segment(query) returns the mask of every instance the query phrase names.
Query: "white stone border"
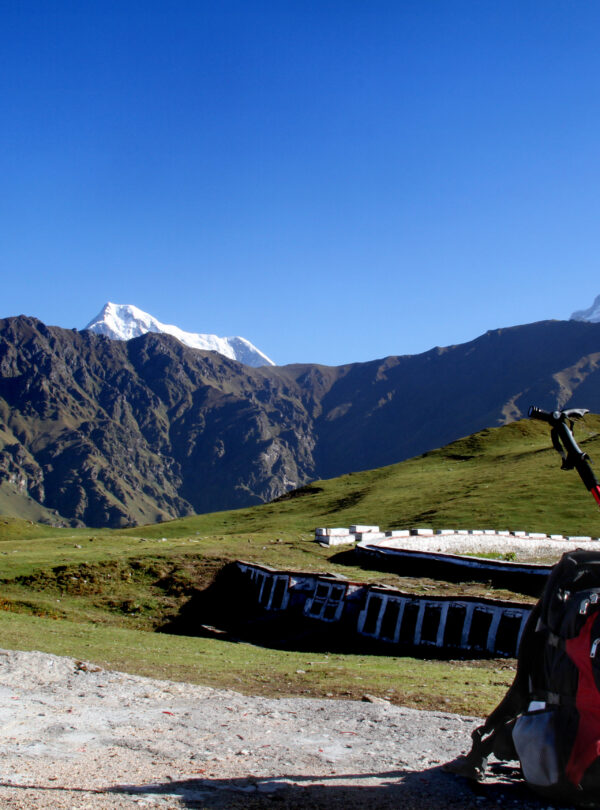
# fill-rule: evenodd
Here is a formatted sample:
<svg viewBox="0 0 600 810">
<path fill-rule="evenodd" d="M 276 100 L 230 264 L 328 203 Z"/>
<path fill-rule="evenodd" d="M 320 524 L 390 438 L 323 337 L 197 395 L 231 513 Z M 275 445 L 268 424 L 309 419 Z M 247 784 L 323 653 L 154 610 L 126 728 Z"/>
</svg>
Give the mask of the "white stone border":
<svg viewBox="0 0 600 810">
<path fill-rule="evenodd" d="M 413 540 L 425 541 L 438 539 L 447 542 L 458 539 L 464 542 L 475 541 L 479 544 L 490 545 L 500 541 L 503 546 L 512 541 L 515 550 L 534 550 L 536 545 L 541 543 L 544 547 L 548 546 L 556 551 L 560 551 L 563 546 L 565 550 L 587 544 L 600 542 L 600 538 L 588 536 L 567 536 L 537 532 L 479 529 L 435 529 L 419 527 L 408 529 L 380 531 L 379 526 L 367 526 L 355 524 L 347 528 L 316 528 L 315 533 L 315 541 L 325 546 L 345 544 L 364 543 L 386 545 L 386 541 L 392 541 L 396 547 L 399 542 L 407 542 L 408 549 L 414 547 Z M 519 541 L 527 542 L 526 549 L 521 548 Z"/>
</svg>

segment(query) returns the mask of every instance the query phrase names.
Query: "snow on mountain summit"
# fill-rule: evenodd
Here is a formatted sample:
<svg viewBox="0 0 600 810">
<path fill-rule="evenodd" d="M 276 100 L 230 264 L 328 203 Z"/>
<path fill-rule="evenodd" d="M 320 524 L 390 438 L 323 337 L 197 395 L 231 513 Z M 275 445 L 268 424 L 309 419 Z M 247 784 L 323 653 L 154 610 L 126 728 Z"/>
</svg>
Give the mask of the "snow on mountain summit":
<svg viewBox="0 0 600 810">
<path fill-rule="evenodd" d="M 276 365 L 273 361 L 243 337 L 219 337 L 215 335 L 185 332 L 176 326 L 162 323 L 149 314 L 132 305 L 121 305 L 108 302 L 97 316 L 90 321 L 84 329 L 103 335 L 115 340 L 128 340 L 150 332 L 170 334 L 186 345 L 196 349 L 215 351 L 225 356 L 250 366 Z"/>
<path fill-rule="evenodd" d="M 574 312 L 570 318 L 572 320 L 593 322 L 595 323 L 600 322 L 600 295 L 598 295 L 591 306 L 587 309 Z"/>
</svg>

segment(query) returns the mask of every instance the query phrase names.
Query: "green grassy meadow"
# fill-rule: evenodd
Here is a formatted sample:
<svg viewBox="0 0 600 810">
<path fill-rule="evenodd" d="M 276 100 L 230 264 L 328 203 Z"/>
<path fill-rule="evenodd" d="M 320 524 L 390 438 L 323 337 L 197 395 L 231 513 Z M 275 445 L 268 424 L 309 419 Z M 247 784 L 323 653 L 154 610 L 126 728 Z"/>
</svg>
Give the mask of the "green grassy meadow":
<svg viewBox="0 0 600 810">
<path fill-rule="evenodd" d="M 155 630 L 177 613 L 196 592 L 207 586 L 223 565 L 238 558 L 283 568 L 338 573 L 355 580 L 384 582 L 407 590 L 504 594 L 478 584 L 455 585 L 360 569 L 339 547 L 323 548 L 313 541 L 315 527 L 375 523 L 384 529 L 417 527 L 528 530 L 574 535 L 600 535 L 600 513 L 574 472 L 560 471 L 560 459 L 550 445 L 548 427 L 525 420 L 504 427 L 485 431 L 401 464 L 312 484 L 276 502 L 253 508 L 196 516 L 166 523 L 123 530 L 56 529 L 22 520 L 0 516 L 0 647 L 32 649 L 93 661 L 103 666 L 156 677 L 190 681 L 255 694 L 360 698 L 364 693 L 379 695 L 405 705 L 481 714 L 488 712 L 503 694 L 513 675 L 514 661 L 427 661 L 383 655 L 312 653 L 277 650 L 219 639 L 169 635 Z M 574 432 L 580 445 L 593 458 L 600 459 L 600 416 L 591 416 Z"/>
</svg>

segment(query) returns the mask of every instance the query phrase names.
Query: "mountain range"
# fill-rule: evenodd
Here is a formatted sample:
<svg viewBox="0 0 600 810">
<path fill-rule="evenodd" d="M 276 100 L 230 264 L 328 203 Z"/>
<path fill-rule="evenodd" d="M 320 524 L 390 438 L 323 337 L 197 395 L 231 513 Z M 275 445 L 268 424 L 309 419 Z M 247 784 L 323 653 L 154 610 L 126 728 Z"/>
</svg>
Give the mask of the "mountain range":
<svg viewBox="0 0 600 810">
<path fill-rule="evenodd" d="M 83 328 L 116 340 L 127 340 L 149 333 L 171 334 L 184 344 L 193 348 L 218 352 L 224 356 L 254 367 L 276 364 L 249 341 L 242 337 L 220 337 L 210 334 L 189 333 L 176 326 L 162 323 L 151 315 L 132 305 L 123 305 L 107 302 L 96 317 Z"/>
<path fill-rule="evenodd" d="M 491 331 L 468 343 L 411 355 L 333 367 L 311 364 L 251 367 L 212 351 L 192 349 L 170 335 L 151 332 L 123 342 L 86 330 L 79 332 L 46 325 L 31 317 L 0 319 L 0 512 L 58 523 L 95 526 L 118 526 L 153 522 L 190 514 L 267 502 L 310 481 L 390 464 L 425 452 L 483 428 L 520 419 L 531 403 L 547 409 L 570 406 L 600 411 L 600 324 L 577 321 L 548 321 Z"/>
</svg>

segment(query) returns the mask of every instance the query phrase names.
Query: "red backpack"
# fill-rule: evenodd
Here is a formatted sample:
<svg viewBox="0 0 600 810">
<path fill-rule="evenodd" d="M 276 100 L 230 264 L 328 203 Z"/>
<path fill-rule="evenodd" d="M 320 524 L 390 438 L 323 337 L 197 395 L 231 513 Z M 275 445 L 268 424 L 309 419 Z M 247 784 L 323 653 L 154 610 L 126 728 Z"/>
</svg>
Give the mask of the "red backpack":
<svg viewBox="0 0 600 810">
<path fill-rule="evenodd" d="M 516 677 L 505 697 L 482 725 L 473 732 L 472 751 L 445 766 L 447 770 L 475 779 L 482 778 L 490 753 L 501 759 L 519 759 L 524 779 L 532 788 L 546 796 L 578 804 L 600 801 L 600 552 L 578 551 L 565 553 L 552 571 L 541 598 L 530 615 L 520 643 Z M 531 408 L 530 416 L 543 419 L 552 425 L 552 440 L 563 459 L 563 469 L 577 469 L 586 485 L 600 504 L 600 487 L 589 465 L 589 458 L 577 447 L 572 434 L 572 418 L 578 418 L 588 411 L 569 411 L 550 414 Z"/>
</svg>

